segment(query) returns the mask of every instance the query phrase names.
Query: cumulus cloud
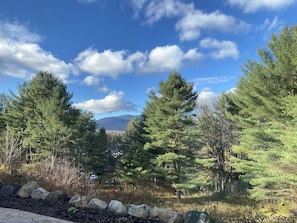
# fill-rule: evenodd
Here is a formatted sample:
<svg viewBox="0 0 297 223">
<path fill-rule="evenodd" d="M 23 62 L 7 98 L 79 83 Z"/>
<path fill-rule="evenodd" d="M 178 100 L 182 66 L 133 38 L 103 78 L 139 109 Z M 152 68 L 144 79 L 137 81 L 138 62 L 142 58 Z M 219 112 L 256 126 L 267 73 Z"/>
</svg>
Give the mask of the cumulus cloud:
<svg viewBox="0 0 297 223">
<path fill-rule="evenodd" d="M 52 55 L 51 53 L 46 51 L 40 47 L 39 43 L 42 39 L 42 37 L 32 32 L 24 25 L 16 23 L 12 23 L 4 22 L 0 21 L 0 73 L 7 75 L 21 78 L 30 77 L 34 75 L 41 70 L 45 70 L 51 72 L 60 78 L 64 81 L 67 81 L 68 77 L 71 72 L 76 72 L 74 67 L 70 62 L 68 64 Z"/>
<path fill-rule="evenodd" d="M 129 54 L 129 53 L 123 50 L 121 51 L 116 51 L 106 50 L 102 52 L 98 52 L 92 49 L 88 49 L 80 53 L 75 60 L 75 62 L 80 69 L 85 72 L 89 73 L 93 75 L 106 75 L 110 76 L 114 78 L 118 77 L 118 75 L 132 72 L 139 73 L 148 73 L 161 72 L 180 68 L 185 61 L 195 61 L 199 60 L 203 57 L 202 54 L 197 51 L 197 49 L 191 49 L 184 53 L 177 45 L 168 45 L 166 46 L 159 46 L 153 49 L 149 53 L 143 52 L 137 52 Z"/>
<path fill-rule="evenodd" d="M 99 84 L 100 82 L 100 78 L 99 78 L 95 76 L 87 76 L 83 81 L 83 83 L 90 86 L 94 85 L 95 86 Z"/>
<path fill-rule="evenodd" d="M 82 102 L 73 104 L 73 106 L 79 109 L 85 110 L 97 114 L 105 113 L 109 113 L 119 111 L 135 111 L 137 110 L 137 106 L 130 102 L 124 100 L 124 92 L 120 91 L 120 92 L 113 91 L 103 99 L 92 99 Z"/>
<path fill-rule="evenodd" d="M 251 26 L 245 22 L 237 19 L 232 16 L 226 15 L 220 12 L 221 11 L 217 11 L 210 13 L 205 13 L 196 9 L 195 11 L 187 13 L 182 19 L 178 21 L 175 27 L 178 32 L 179 32 L 179 36 L 182 41 L 187 41 L 194 40 L 200 37 L 203 30 L 210 31 L 219 31 L 225 33 L 245 33 L 250 30 Z"/>
<path fill-rule="evenodd" d="M 65 82 L 69 82 L 69 75 L 84 72 L 90 75 L 82 81 L 88 85 L 97 85 L 100 81 L 99 76 L 110 76 L 116 79 L 120 74 L 135 73 L 155 73 L 178 69 L 187 61 L 199 61 L 204 57 L 196 48 L 190 49 L 184 52 L 181 48 L 176 45 L 159 46 L 148 52 L 141 52 L 137 51 L 132 53 L 126 50 L 121 50 L 117 51 L 107 50 L 100 52 L 94 49 L 89 48 L 79 53 L 72 63 L 68 63 L 55 57 L 52 53 L 43 49 L 38 43 L 42 41 L 42 37 L 32 32 L 24 25 L 16 23 L 6 23 L 0 21 L 0 72 L 7 75 L 22 78 L 31 77 L 41 70 L 45 70 L 51 72 Z"/>
<path fill-rule="evenodd" d="M 210 88 L 206 88 L 202 89 L 198 95 L 198 104 L 199 108 L 201 106 L 207 105 L 211 107 L 212 107 L 217 100 L 219 95 L 219 94 L 214 93 Z"/>
<path fill-rule="evenodd" d="M 237 6 L 242 9 L 245 13 L 252 13 L 257 11 L 261 9 L 276 10 L 278 10 L 289 6 L 297 2 L 296 0 L 272 0 L 274 1 L 268 0 L 228 0 L 229 4 L 233 6 Z"/>
<path fill-rule="evenodd" d="M 179 46 L 175 45 L 169 45 L 165 46 L 160 46 L 153 49 L 148 55 L 146 61 L 140 69 L 139 71 L 141 72 L 148 73 L 159 72 L 177 69 L 181 68 L 184 62 L 189 61 L 200 61 L 203 57 L 203 55 L 196 50 L 198 49 L 190 49 L 186 52 L 183 52 Z"/>
<path fill-rule="evenodd" d="M 106 50 L 100 53 L 90 48 L 78 54 L 75 60 L 78 66 L 82 71 L 90 73 L 94 75 L 110 75 L 116 78 L 119 74 L 124 73 L 129 73 L 132 69 L 132 61 L 126 56 L 126 52 L 122 50 L 120 51 L 116 51 Z"/>
<path fill-rule="evenodd" d="M 151 72 L 158 71 L 174 69 L 178 68 L 181 66 L 183 54 L 182 50 L 176 45 L 171 46 L 157 47 L 151 51 L 148 57 L 148 61 L 146 65 L 147 66 L 142 69 L 145 71 Z"/>
<path fill-rule="evenodd" d="M 200 10 L 196 9 L 192 3 L 185 3 L 181 1 L 177 0 L 168 0 L 158 1 L 160 0 L 143 1 L 139 2 L 135 0 L 131 1 L 135 14 L 139 15 L 141 12 L 144 15 L 146 23 L 151 25 L 156 22 L 164 18 L 170 18 L 174 17 L 178 19 L 175 28 L 179 34 L 180 40 L 185 41 L 189 41 L 194 40 L 200 37 L 203 31 L 208 31 L 230 33 L 246 33 L 251 29 L 251 25 L 232 16 L 226 15 L 219 11 L 215 11 L 210 13 L 206 13 Z"/>
<path fill-rule="evenodd" d="M 109 91 L 108 87 L 105 86 L 97 89 L 99 92 L 107 93 Z"/>
<path fill-rule="evenodd" d="M 212 38 L 206 38 L 200 41 L 200 47 L 206 49 L 214 49 L 215 51 L 210 53 L 210 56 L 214 59 L 222 59 L 228 57 L 232 57 L 233 59 L 237 59 L 239 56 L 239 52 L 236 43 L 229 41 L 220 41 L 216 39 Z"/>
</svg>

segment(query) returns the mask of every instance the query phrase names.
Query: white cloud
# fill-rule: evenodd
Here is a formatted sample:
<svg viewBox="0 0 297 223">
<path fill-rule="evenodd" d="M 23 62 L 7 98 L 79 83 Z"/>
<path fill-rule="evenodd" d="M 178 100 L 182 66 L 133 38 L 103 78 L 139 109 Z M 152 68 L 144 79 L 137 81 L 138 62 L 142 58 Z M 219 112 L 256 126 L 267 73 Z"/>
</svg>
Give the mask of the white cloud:
<svg viewBox="0 0 297 223">
<path fill-rule="evenodd" d="M 203 57 L 201 53 L 197 52 L 197 49 L 190 49 L 185 53 L 176 45 L 168 45 L 166 46 L 159 46 L 151 50 L 149 53 L 137 52 L 130 54 L 126 51 L 116 51 L 106 50 L 102 52 L 98 52 L 92 49 L 88 49 L 80 53 L 75 60 L 75 62 L 80 69 L 85 72 L 89 73 L 93 75 L 104 75 L 111 76 L 115 78 L 119 75 L 133 72 L 138 73 L 150 73 L 167 71 L 171 70 L 178 69 L 182 66 L 185 61 L 195 61 L 199 60 Z"/>
<path fill-rule="evenodd" d="M 176 25 L 176 29 L 179 33 L 180 39 L 183 41 L 187 41 L 194 40 L 200 37 L 203 30 L 210 31 L 219 31 L 225 33 L 245 33 L 249 31 L 251 27 L 250 25 L 242 21 L 237 19 L 232 16 L 226 15 L 218 11 L 213 12 L 208 14 L 198 10 L 194 10 L 196 11 L 190 12 L 179 21 Z"/>
<path fill-rule="evenodd" d="M 90 73 L 94 75 L 109 75 L 115 78 L 120 74 L 132 72 L 134 63 L 142 62 L 144 55 L 141 53 L 137 52 L 133 54 L 127 56 L 127 52 L 123 50 L 119 51 L 106 50 L 102 52 L 98 52 L 90 48 L 78 54 L 75 60 L 76 64 L 82 71 Z"/>
<path fill-rule="evenodd" d="M 283 25 L 284 23 L 283 21 L 279 21 L 278 17 L 276 15 L 271 22 L 270 19 L 266 18 L 264 22 L 258 29 L 264 29 L 264 30 L 269 32 L 273 32 L 280 29 Z"/>
<path fill-rule="evenodd" d="M 155 92 L 155 87 L 151 87 L 147 89 L 146 92 L 148 94 L 152 93 L 150 92 Z"/>
<path fill-rule="evenodd" d="M 119 111 L 136 111 L 136 105 L 135 105 L 130 102 L 124 100 L 124 92 L 120 91 L 120 92 L 113 91 L 103 99 L 91 99 L 84 102 L 73 104 L 73 106 L 79 109 L 80 109 L 92 112 L 96 114 L 105 113 L 109 113 Z"/>
<path fill-rule="evenodd" d="M 30 32 L 26 26 L 16 23 L 0 22 L 0 73 L 7 75 L 22 78 L 34 76 L 37 72 L 41 70 L 45 70 L 51 72 L 64 81 L 67 81 L 68 77 L 71 72 L 75 73 L 75 67 L 70 63 L 68 64 L 61 60 L 55 57 L 50 53 L 41 48 L 38 44 L 39 41 L 41 41 L 42 37 L 34 33 Z"/>
<path fill-rule="evenodd" d="M 12 23 L 0 21 L 0 38 L 3 39 L 5 38 L 14 42 L 27 43 L 36 43 L 41 41 L 42 39 L 42 37 L 36 33 L 30 32 L 26 26 L 21 24 L 17 22 Z"/>
<path fill-rule="evenodd" d="M 95 86 L 99 84 L 100 82 L 100 78 L 93 76 L 87 76 L 83 81 L 83 83 L 90 86 L 95 85 Z"/>
<path fill-rule="evenodd" d="M 284 27 L 282 26 L 286 23 L 283 21 L 279 20 L 278 16 L 275 16 L 272 20 L 268 18 L 266 18 L 262 24 L 255 27 L 255 30 L 258 31 L 263 32 L 263 39 L 266 41 L 271 37 L 272 33 L 277 33 Z"/>
<path fill-rule="evenodd" d="M 237 46 L 234 42 L 228 41 L 220 41 L 216 39 L 212 38 L 206 38 L 200 41 L 200 47 L 206 49 L 215 49 L 215 51 L 210 53 L 210 56 L 214 59 L 222 59 L 228 57 L 232 57 L 233 59 L 237 59 L 239 56 L 239 52 Z"/>
<path fill-rule="evenodd" d="M 164 17 L 168 18 L 172 17 L 181 16 L 185 14 L 189 11 L 192 11 L 194 7 L 193 8 L 193 4 L 186 4 L 182 2 L 173 0 L 164 0 L 162 1 L 152 1 L 147 5 L 145 15 L 147 19 L 147 23 L 152 24 L 158 21 Z"/>
<path fill-rule="evenodd" d="M 204 58 L 205 57 L 202 53 L 198 52 L 198 49 L 196 48 L 192 48 L 194 49 L 189 49 L 183 56 L 183 58 L 191 61 L 198 61 Z"/>
<path fill-rule="evenodd" d="M 90 75 L 83 82 L 88 85 L 95 85 L 99 83 L 98 76 L 102 76 L 106 75 L 115 78 L 120 74 L 135 73 L 152 73 L 168 71 L 180 68 L 184 62 L 201 60 L 203 56 L 196 48 L 189 50 L 185 52 L 176 45 L 159 46 L 153 49 L 149 52 L 141 52 L 137 51 L 133 53 L 123 50 L 116 51 L 108 50 L 100 52 L 90 48 L 83 51 L 75 58 L 73 63 L 68 63 L 55 57 L 52 53 L 42 49 L 39 43 L 42 39 L 42 37 L 30 31 L 26 26 L 15 23 L 6 23 L 0 21 L 0 73 L 7 75 L 22 78 L 32 78 L 39 70 L 45 70 L 51 72 L 65 82 L 69 82 L 69 75 L 84 72 Z"/>
<path fill-rule="evenodd" d="M 229 4 L 233 6 L 237 6 L 242 9 L 246 13 L 252 13 L 257 11 L 261 9 L 276 10 L 278 10 L 289 6 L 297 2 L 296 0 L 228 0 Z"/>
<path fill-rule="evenodd" d="M 217 100 L 219 95 L 219 94 L 214 93 L 210 88 L 206 88 L 202 89 L 198 95 L 198 105 L 199 107 L 204 105 L 208 105 L 208 106 L 212 107 Z"/>
<path fill-rule="evenodd" d="M 246 33 L 251 29 L 251 25 L 232 16 L 226 15 L 219 11 L 215 11 L 210 13 L 206 13 L 202 11 L 195 8 L 193 3 L 184 3 L 183 1 L 175 0 L 165 0 L 161 1 L 157 0 L 146 1 L 142 1 L 139 3 L 135 0 L 131 1 L 134 13 L 138 15 L 142 12 L 144 14 L 146 23 L 151 25 L 163 18 L 178 18 L 175 28 L 179 34 L 180 40 L 185 41 L 189 41 L 194 40 L 200 37 L 202 31 L 209 31 L 229 33 Z"/>
<path fill-rule="evenodd" d="M 107 93 L 109 91 L 108 87 L 105 86 L 97 89 L 99 92 Z"/>
<path fill-rule="evenodd" d="M 173 69 L 177 69 L 181 67 L 183 54 L 182 50 L 176 45 L 171 45 L 173 46 L 169 46 L 157 47 L 150 52 L 148 56 L 148 61 L 145 68 L 142 69 L 145 71 L 152 72 L 156 71 L 160 71 Z"/>
<path fill-rule="evenodd" d="M 141 11 L 145 4 L 148 0 L 131 0 L 132 6 L 134 10 L 134 16 L 137 17 L 138 17 L 140 11 Z"/>
</svg>

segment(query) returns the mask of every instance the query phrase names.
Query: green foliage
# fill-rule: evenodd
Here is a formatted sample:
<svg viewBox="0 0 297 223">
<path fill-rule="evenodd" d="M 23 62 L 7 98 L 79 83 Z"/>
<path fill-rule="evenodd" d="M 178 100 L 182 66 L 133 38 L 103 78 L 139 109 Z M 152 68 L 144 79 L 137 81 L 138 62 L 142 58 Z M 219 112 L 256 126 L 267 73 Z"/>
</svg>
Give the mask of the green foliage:
<svg viewBox="0 0 297 223">
<path fill-rule="evenodd" d="M 194 123 L 192 113 L 196 106 L 197 93 L 193 91 L 193 84 L 185 81 L 178 72 L 172 72 L 166 82 L 161 81 L 159 84 L 159 90 L 158 94 L 151 92 L 150 96 L 151 102 L 148 102 L 144 111 L 145 121 L 144 119 L 145 127 L 149 139 L 144 146 L 145 150 L 155 155 L 154 164 L 155 162 L 156 171 L 159 171 L 172 186 L 179 185 L 177 189 L 178 197 L 183 184 L 187 188 L 187 173 L 185 172 L 188 168 L 193 167 L 193 150 L 195 150 L 195 145 L 196 141 L 193 128 Z"/>
<path fill-rule="evenodd" d="M 232 96 L 232 101 L 237 108 L 237 112 L 233 112 L 233 119 L 236 123 L 239 130 L 240 140 L 240 145 L 234 147 L 233 150 L 236 155 L 232 160 L 234 166 L 237 171 L 245 174 L 241 177 L 254 186 L 250 192 L 252 197 L 259 200 L 268 199 L 278 199 L 281 197 L 290 197 L 287 191 L 296 186 L 296 177 L 291 171 L 296 168 L 296 139 L 296 111 L 295 107 L 296 103 L 297 83 L 296 85 L 297 73 L 296 53 L 297 45 L 297 27 L 294 26 L 290 28 L 285 27 L 279 35 L 272 35 L 270 42 L 268 44 L 269 49 L 260 48 L 258 52 L 260 58 L 260 62 L 252 61 L 248 61 L 243 70 L 244 75 L 238 82 L 235 93 Z"/>
<path fill-rule="evenodd" d="M 144 127 L 143 118 L 142 116 L 139 120 L 133 119 L 129 122 L 128 126 L 122 138 L 120 146 L 123 152 L 123 155 L 120 160 L 120 164 L 118 170 L 118 172 L 123 182 L 135 185 L 141 185 L 142 187 L 150 185 L 150 179 L 153 175 L 150 164 L 151 164 L 152 154 L 144 150 L 144 145 L 146 141 Z"/>
<path fill-rule="evenodd" d="M 1 107 L 0 116 L 1 132 L 8 128 L 12 135 L 18 139 L 18 144 L 26 157 L 23 161 L 37 162 L 36 161 L 50 158 L 52 163 L 51 168 L 53 168 L 57 157 L 75 158 L 75 162 L 84 164 L 82 156 L 78 156 L 78 154 L 86 154 L 91 147 L 96 147 L 91 143 L 96 143 L 96 125 L 95 121 L 90 113 L 84 113 L 72 107 L 71 100 L 72 95 L 67 92 L 66 85 L 62 81 L 55 77 L 51 73 L 40 71 L 30 82 L 19 85 L 19 91 L 16 95 L 10 91 L 10 95 L 1 94 Z"/>
</svg>

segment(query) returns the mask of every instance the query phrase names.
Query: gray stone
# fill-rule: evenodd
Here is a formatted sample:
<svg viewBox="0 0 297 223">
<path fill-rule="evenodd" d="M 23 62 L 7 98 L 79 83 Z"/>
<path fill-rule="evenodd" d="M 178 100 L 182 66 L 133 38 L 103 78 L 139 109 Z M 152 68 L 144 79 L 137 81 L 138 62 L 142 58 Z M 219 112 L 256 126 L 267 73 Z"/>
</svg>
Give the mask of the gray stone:
<svg viewBox="0 0 297 223">
<path fill-rule="evenodd" d="M 20 188 L 17 194 L 22 198 L 27 198 L 31 196 L 32 191 L 40 187 L 36 181 L 31 181 L 24 185 Z"/>
<path fill-rule="evenodd" d="M 87 205 L 88 208 L 98 209 L 103 210 L 103 209 L 107 209 L 108 206 L 106 202 L 96 198 L 92 198 L 94 199 L 91 199 Z"/>
<path fill-rule="evenodd" d="M 17 193 L 21 187 L 20 185 L 13 184 L 9 184 L 4 186 L 1 188 L 1 193 L 3 194 L 12 195 L 16 195 Z"/>
<path fill-rule="evenodd" d="M 50 192 L 45 199 L 45 200 L 48 204 L 63 203 L 70 200 L 69 195 L 65 192 L 61 190 L 55 190 L 57 191 Z"/>
<path fill-rule="evenodd" d="M 86 196 L 79 195 L 75 195 L 70 199 L 69 204 L 74 205 L 76 207 L 86 207 L 88 203 L 88 201 L 86 197 Z"/>
<path fill-rule="evenodd" d="M 127 214 L 127 209 L 123 203 L 117 200 L 111 200 L 108 206 L 108 210 L 117 214 Z"/>
<path fill-rule="evenodd" d="M 150 214 L 150 211 L 151 207 L 147 205 L 144 204 L 140 205 L 136 205 L 130 204 L 129 208 L 128 209 L 128 213 L 129 215 L 141 218 L 149 218 Z"/>
<path fill-rule="evenodd" d="M 47 191 L 43 188 L 40 187 L 32 191 L 31 196 L 31 198 L 38 200 L 44 200 L 47 196 L 49 193 L 48 191 Z"/>
<path fill-rule="evenodd" d="M 154 207 L 150 209 L 150 218 L 155 219 L 157 219 L 164 223 L 182 223 L 183 221 L 183 216 L 177 212 L 175 211 L 165 209 Z"/>
<path fill-rule="evenodd" d="M 206 212 L 192 211 L 188 211 L 186 214 L 184 223 L 209 223 L 209 216 Z"/>
</svg>

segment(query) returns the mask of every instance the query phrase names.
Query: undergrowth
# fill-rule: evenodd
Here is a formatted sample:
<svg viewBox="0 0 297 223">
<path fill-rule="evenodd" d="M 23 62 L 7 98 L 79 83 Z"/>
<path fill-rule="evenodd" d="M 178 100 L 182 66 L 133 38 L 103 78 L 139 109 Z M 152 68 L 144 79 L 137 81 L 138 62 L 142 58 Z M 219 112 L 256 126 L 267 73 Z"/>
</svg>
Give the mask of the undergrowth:
<svg viewBox="0 0 297 223">
<path fill-rule="evenodd" d="M 55 167 L 51 169 L 48 165 L 51 165 L 45 162 L 33 164 L 27 164 L 21 168 L 18 172 L 7 174 L 4 168 L 0 168 L 0 177 L 4 182 L 22 185 L 33 180 L 37 181 L 39 185 L 49 191 L 60 189 L 64 190 L 71 195 L 78 193 L 89 198 L 95 197 L 108 202 L 111 200 L 119 200 L 126 204 L 145 204 L 162 208 L 171 209 L 183 214 L 190 210 L 205 211 L 211 216 L 211 222 L 250 223 L 254 223 L 261 222 L 265 223 L 276 222 L 296 222 L 297 214 L 294 210 L 297 210 L 297 205 L 294 200 L 290 201 L 281 199 L 277 202 L 273 203 L 265 202 L 257 202 L 251 199 L 247 195 L 227 194 L 223 196 L 219 193 L 211 193 L 207 194 L 199 193 L 183 196 L 181 202 L 177 202 L 175 194 L 167 188 L 138 188 L 134 186 L 105 184 L 94 183 L 90 183 L 87 173 L 83 173 L 69 161 L 61 160 L 56 163 Z"/>
</svg>

